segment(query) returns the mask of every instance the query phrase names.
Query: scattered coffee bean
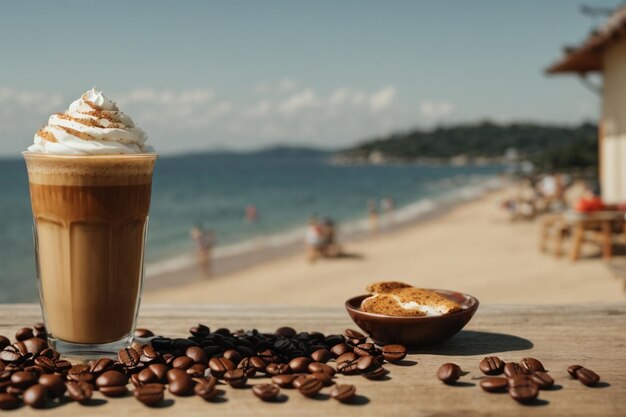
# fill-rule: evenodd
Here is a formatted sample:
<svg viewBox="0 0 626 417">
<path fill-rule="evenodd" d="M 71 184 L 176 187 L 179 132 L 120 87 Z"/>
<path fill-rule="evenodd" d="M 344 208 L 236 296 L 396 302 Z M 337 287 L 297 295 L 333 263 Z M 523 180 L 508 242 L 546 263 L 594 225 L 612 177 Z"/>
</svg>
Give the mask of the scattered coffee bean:
<svg viewBox="0 0 626 417">
<path fill-rule="evenodd" d="M 366 341 L 366 336 L 359 332 L 355 330 L 351 329 L 347 329 L 344 331 L 344 335 L 353 345 L 357 345 Z"/>
<path fill-rule="evenodd" d="M 264 401 L 271 401 L 275 400 L 278 396 L 280 391 L 279 387 L 273 384 L 266 383 L 262 384 L 257 384 L 252 387 L 253 394 L 259 398 Z"/>
<path fill-rule="evenodd" d="M 164 396 L 164 386 L 161 384 L 151 383 L 135 388 L 133 393 L 135 398 L 139 401 L 148 406 L 155 406 L 163 400 Z"/>
<path fill-rule="evenodd" d="M 194 382 L 191 377 L 182 371 L 184 376 L 178 376 L 171 380 L 170 380 L 168 388 L 169 392 L 177 396 L 186 396 L 191 395 L 194 391 Z"/>
<path fill-rule="evenodd" d="M 22 328 L 16 332 L 15 337 L 16 341 L 23 341 L 27 339 L 34 338 L 34 336 L 33 329 L 25 327 L 26 328 Z"/>
<path fill-rule="evenodd" d="M 333 356 L 329 350 L 324 348 L 323 349 L 319 349 L 310 354 L 311 359 L 315 362 L 319 362 L 324 363 L 328 362 Z"/>
<path fill-rule="evenodd" d="M 67 375 L 67 379 L 71 381 L 78 382 L 82 381 L 85 382 L 92 383 L 94 379 L 93 375 L 90 371 L 90 365 L 85 365 L 79 364 L 81 365 L 75 365 L 68 371 Z"/>
<path fill-rule="evenodd" d="M 240 363 L 243 358 L 241 354 L 237 350 L 233 349 L 228 349 L 230 350 L 226 350 L 223 354 L 223 357 L 230 360 L 232 362 L 237 364 Z M 208 364 L 208 359 L 207 362 Z"/>
<path fill-rule="evenodd" d="M 357 356 L 354 352 L 350 351 L 343 354 L 336 358 L 337 365 L 346 362 L 351 362 L 358 358 L 357 357 Z"/>
<path fill-rule="evenodd" d="M 234 388 L 242 388 L 246 386 L 247 382 L 247 378 L 244 371 L 241 369 L 234 369 L 226 372 L 223 377 L 227 384 Z"/>
<path fill-rule="evenodd" d="M 194 363 L 200 363 L 198 364 L 208 365 L 208 357 L 206 352 L 201 347 L 197 346 L 191 346 L 186 349 L 185 354 L 187 357 L 192 359 Z"/>
<path fill-rule="evenodd" d="M 362 343 L 360 344 L 354 348 L 354 353 L 358 355 L 359 356 L 367 356 L 369 355 L 374 356 L 377 354 L 378 350 L 373 343 Z"/>
<path fill-rule="evenodd" d="M 185 370 L 189 368 L 194 364 L 194 360 L 191 358 L 187 356 L 182 356 L 175 358 L 170 364 L 174 367 L 173 368 Z"/>
<path fill-rule="evenodd" d="M 499 358 L 495 356 L 489 356 L 484 358 L 480 361 L 479 368 L 484 374 L 489 375 L 498 375 L 502 373 L 504 369 L 505 363 Z"/>
<path fill-rule="evenodd" d="M 282 327 L 278 329 L 277 329 L 275 333 L 276 335 L 287 338 L 294 338 L 297 334 L 296 330 L 290 327 Z"/>
<path fill-rule="evenodd" d="M 124 374 L 118 371 L 111 370 L 105 372 L 96 379 L 96 385 L 100 388 L 106 387 L 121 386 L 125 386 L 128 382 L 128 377 Z"/>
<path fill-rule="evenodd" d="M 208 363 L 209 367 L 211 370 L 211 374 L 216 377 L 221 378 L 226 371 L 230 370 L 235 369 L 234 364 L 229 360 L 225 358 L 211 358 Z"/>
<path fill-rule="evenodd" d="M 97 377 L 105 371 L 112 370 L 114 362 L 108 358 L 101 358 L 92 362 L 90 368 L 90 372 Z"/>
<path fill-rule="evenodd" d="M 523 358 L 521 362 L 520 361 L 520 366 L 527 370 L 531 372 L 540 371 L 545 371 L 545 369 L 542 363 L 538 360 L 534 358 Z"/>
<path fill-rule="evenodd" d="M 118 354 L 118 358 L 119 362 L 130 368 L 138 365 L 140 357 L 139 353 L 132 348 L 128 347 L 129 348 L 124 348 L 120 350 Z"/>
<path fill-rule="evenodd" d="M 10 339 L 2 335 L 0 335 L 0 350 L 1 350 L 11 345 Z"/>
<path fill-rule="evenodd" d="M 513 362 L 509 362 L 505 364 L 504 369 L 504 373 L 508 378 L 518 375 L 529 375 L 530 373 L 531 372 L 517 363 Z"/>
<path fill-rule="evenodd" d="M 462 372 L 460 367 L 453 363 L 446 363 L 441 365 L 437 373 L 437 377 L 443 382 L 447 384 L 454 384 L 460 377 Z"/>
<path fill-rule="evenodd" d="M 388 371 L 384 368 L 382 366 L 378 366 L 365 372 L 361 373 L 362 376 L 368 379 L 374 380 L 378 380 L 383 378 L 387 375 Z"/>
<path fill-rule="evenodd" d="M 482 389 L 488 392 L 504 392 L 508 387 L 508 380 L 503 377 L 489 377 L 481 380 L 480 385 Z"/>
<path fill-rule="evenodd" d="M 508 379 L 509 387 L 509 394 L 512 398 L 521 403 L 529 403 L 535 400 L 538 395 L 538 385 L 527 375 L 516 375 Z"/>
<path fill-rule="evenodd" d="M 204 379 L 196 383 L 194 389 L 194 393 L 205 400 L 208 401 L 215 397 L 218 393 L 218 390 L 216 389 L 217 379 L 213 377 L 208 378 L 210 379 Z"/>
<path fill-rule="evenodd" d="M 137 375 L 136 379 L 142 384 L 146 384 L 157 383 L 160 381 L 151 368 L 145 368 L 138 373 L 133 375 Z"/>
<path fill-rule="evenodd" d="M 312 360 L 306 357 L 302 356 L 301 357 L 297 357 L 291 360 L 288 365 L 292 372 L 297 373 L 306 372 L 308 367 L 312 362 Z"/>
<path fill-rule="evenodd" d="M 161 364 L 149 364 L 148 368 L 156 377 L 156 381 L 159 383 L 163 383 L 167 382 L 167 377 L 168 369 L 167 365 Z"/>
<path fill-rule="evenodd" d="M 85 403 L 89 401 L 92 397 L 93 393 L 93 387 L 91 384 L 83 382 L 67 382 L 66 385 L 67 391 L 71 399 L 80 403 Z"/>
<path fill-rule="evenodd" d="M 344 384 L 334 386 L 336 387 L 331 390 L 330 395 L 331 397 L 343 403 L 349 402 L 355 397 L 356 393 L 356 388 L 354 385 Z"/>
<path fill-rule="evenodd" d="M 329 386 L 333 384 L 333 378 L 327 374 L 322 372 L 312 372 L 311 376 L 319 380 L 323 385 L 324 386 Z"/>
<path fill-rule="evenodd" d="M 281 388 L 294 388 L 293 383 L 295 379 L 301 376 L 302 375 L 296 374 L 285 374 L 283 375 L 276 375 L 271 378 L 272 382 Z"/>
<path fill-rule="evenodd" d="M 137 350 L 140 354 L 140 362 L 147 364 L 154 363 L 162 361 L 162 358 L 155 350 L 151 345 L 146 345 L 141 348 L 141 351 Z"/>
<path fill-rule="evenodd" d="M 54 398 L 61 398 L 66 391 L 66 386 L 61 376 L 56 374 L 46 374 L 40 376 L 38 382 L 41 385 L 46 388 L 49 395 Z"/>
<path fill-rule="evenodd" d="M 382 354 L 385 360 L 389 362 L 397 362 L 403 360 L 406 356 L 406 349 L 403 345 L 393 344 L 391 345 L 385 345 L 382 349 Z"/>
<path fill-rule="evenodd" d="M 0 393 L 0 410 L 10 410 L 18 408 L 21 404 L 21 399 L 17 396 L 5 393 Z"/>
<path fill-rule="evenodd" d="M 313 397 L 317 395 L 323 387 L 322 383 L 316 378 L 312 377 L 306 379 L 298 388 L 299 392 L 304 395 L 308 397 Z"/>
<path fill-rule="evenodd" d="M 38 378 L 36 374 L 29 372 L 23 371 L 19 371 L 12 374 L 10 378 L 12 385 L 17 388 L 24 390 L 36 383 Z"/>
<path fill-rule="evenodd" d="M 595 386 L 600 380 L 600 376 L 594 372 L 586 368 L 582 367 L 576 371 L 576 375 L 578 380 L 582 383 L 587 386 Z"/>
<path fill-rule="evenodd" d="M 537 385 L 541 389 L 545 389 L 549 388 L 553 386 L 555 382 L 553 378 L 545 371 L 535 371 L 530 377 Z"/>
<path fill-rule="evenodd" d="M 331 347 L 330 351 L 332 355 L 336 358 L 337 358 L 341 356 L 346 353 L 351 352 L 351 348 L 345 343 L 340 343 Z"/>
<path fill-rule="evenodd" d="M 44 408 L 47 404 L 48 394 L 46 388 L 40 384 L 36 384 L 26 389 L 23 395 L 23 400 L 25 404 L 30 406 L 34 408 Z"/>
<path fill-rule="evenodd" d="M 336 372 L 334 368 L 324 363 L 318 362 L 313 362 L 308 365 L 306 370 L 311 373 L 318 372 L 322 372 L 327 374 L 332 377 L 336 374 Z"/>
<path fill-rule="evenodd" d="M 116 386 L 100 387 L 99 390 L 104 396 L 109 397 L 121 397 L 127 394 L 128 390 L 126 386 L 122 386 Z"/>
<path fill-rule="evenodd" d="M 205 365 L 201 364 L 198 363 L 193 365 L 185 371 L 193 378 L 197 378 L 204 377 L 207 368 Z"/>
<path fill-rule="evenodd" d="M 572 378 L 577 379 L 577 375 L 576 374 L 579 369 L 584 368 L 580 365 L 572 365 L 567 368 L 568 375 L 569 374 Z"/>
<path fill-rule="evenodd" d="M 277 375 L 281 375 L 291 373 L 291 369 L 288 364 L 276 363 L 271 363 L 267 365 L 266 369 L 266 373 L 273 376 Z"/>
<path fill-rule="evenodd" d="M 192 335 L 196 337 L 202 337 L 207 335 L 211 332 L 210 331 L 209 327 L 206 326 L 201 324 L 198 324 L 198 326 L 192 327 L 189 330 Z"/>
<path fill-rule="evenodd" d="M 148 329 L 142 328 L 136 328 L 134 333 L 134 337 L 141 338 L 145 338 L 154 337 L 154 333 Z"/>
</svg>

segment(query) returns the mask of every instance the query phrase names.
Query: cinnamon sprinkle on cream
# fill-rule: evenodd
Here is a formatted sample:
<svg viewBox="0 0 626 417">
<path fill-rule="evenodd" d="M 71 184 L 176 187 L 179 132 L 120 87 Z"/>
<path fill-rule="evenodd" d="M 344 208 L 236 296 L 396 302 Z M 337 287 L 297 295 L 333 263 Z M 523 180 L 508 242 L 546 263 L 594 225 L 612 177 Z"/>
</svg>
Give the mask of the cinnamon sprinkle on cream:
<svg viewBox="0 0 626 417">
<path fill-rule="evenodd" d="M 43 140 L 45 141 L 52 142 L 57 142 L 57 140 L 53 133 L 50 132 L 44 129 L 40 129 L 36 134 L 38 136 Z"/>
<path fill-rule="evenodd" d="M 58 125 L 54 127 L 63 130 L 67 133 L 74 136 L 84 140 L 93 140 L 96 139 L 92 136 L 84 132 L 81 132 L 77 130 L 70 128 Z"/>
</svg>

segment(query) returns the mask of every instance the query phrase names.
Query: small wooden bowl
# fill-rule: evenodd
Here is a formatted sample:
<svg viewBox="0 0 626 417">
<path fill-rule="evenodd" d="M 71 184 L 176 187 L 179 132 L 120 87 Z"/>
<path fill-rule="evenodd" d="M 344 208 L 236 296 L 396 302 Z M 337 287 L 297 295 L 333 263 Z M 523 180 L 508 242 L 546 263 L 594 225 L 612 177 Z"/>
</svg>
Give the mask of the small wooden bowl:
<svg viewBox="0 0 626 417">
<path fill-rule="evenodd" d="M 471 320 L 479 305 L 478 299 L 473 296 L 453 291 L 434 289 L 438 294 L 461 304 L 462 310 L 441 316 L 399 317 L 366 312 L 360 310 L 361 302 L 370 295 L 361 295 L 347 300 L 345 304 L 346 309 L 352 320 L 378 344 L 382 345 L 389 344 L 401 344 L 407 347 L 417 347 L 437 344 L 455 335 Z"/>
</svg>

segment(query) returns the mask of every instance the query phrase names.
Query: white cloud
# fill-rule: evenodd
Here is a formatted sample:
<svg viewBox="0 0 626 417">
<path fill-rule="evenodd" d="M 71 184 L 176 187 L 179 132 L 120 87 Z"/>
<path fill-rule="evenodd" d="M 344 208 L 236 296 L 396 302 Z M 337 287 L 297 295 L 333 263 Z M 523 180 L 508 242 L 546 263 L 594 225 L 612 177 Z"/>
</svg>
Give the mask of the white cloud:
<svg viewBox="0 0 626 417">
<path fill-rule="evenodd" d="M 303 109 L 314 107 L 318 104 L 318 100 L 315 92 L 311 88 L 307 88 L 287 98 L 280 103 L 279 102 L 278 108 L 281 113 L 289 115 L 297 112 Z"/>
<path fill-rule="evenodd" d="M 375 113 L 386 109 L 390 107 L 397 95 L 396 89 L 392 86 L 388 86 L 371 95 L 369 99 L 369 105 L 372 112 Z"/>
<path fill-rule="evenodd" d="M 426 100 L 421 102 L 419 109 L 420 114 L 426 119 L 430 121 L 434 121 L 442 119 L 448 117 L 452 113 L 453 109 L 453 105 L 448 101 L 443 100 L 438 102 L 430 100 Z"/>
<path fill-rule="evenodd" d="M 295 90 L 298 86 L 297 82 L 290 78 L 284 78 L 279 81 L 277 86 L 279 91 L 288 92 Z"/>
</svg>

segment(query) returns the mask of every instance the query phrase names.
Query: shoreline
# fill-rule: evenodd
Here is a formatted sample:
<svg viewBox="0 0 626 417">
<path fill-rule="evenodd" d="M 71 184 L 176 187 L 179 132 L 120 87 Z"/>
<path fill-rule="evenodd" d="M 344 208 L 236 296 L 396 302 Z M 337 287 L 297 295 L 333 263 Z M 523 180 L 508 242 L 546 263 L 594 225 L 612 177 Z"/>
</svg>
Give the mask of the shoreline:
<svg viewBox="0 0 626 417">
<path fill-rule="evenodd" d="M 303 240 L 305 226 L 266 236 L 260 236 L 241 242 L 217 248 L 213 254 L 213 275 L 209 278 L 202 276 L 193 254 L 179 256 L 160 262 L 160 268 L 154 264 L 147 264 L 143 288 L 144 293 L 161 290 L 200 281 L 210 281 L 219 280 L 231 274 L 253 268 L 259 265 L 304 253 L 305 247 Z M 367 217 L 339 224 L 339 242 L 342 246 L 395 233 L 401 229 L 434 220 L 457 208 L 511 185 L 510 180 L 500 175 L 482 180 L 444 193 L 434 198 L 423 198 L 397 208 L 394 213 L 394 218 L 374 231 L 370 230 Z M 271 241 L 278 241 L 274 245 Z M 382 223 L 382 217 L 378 221 Z"/>
</svg>

